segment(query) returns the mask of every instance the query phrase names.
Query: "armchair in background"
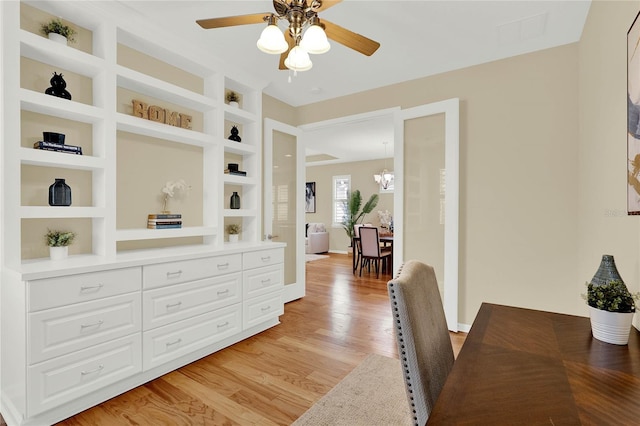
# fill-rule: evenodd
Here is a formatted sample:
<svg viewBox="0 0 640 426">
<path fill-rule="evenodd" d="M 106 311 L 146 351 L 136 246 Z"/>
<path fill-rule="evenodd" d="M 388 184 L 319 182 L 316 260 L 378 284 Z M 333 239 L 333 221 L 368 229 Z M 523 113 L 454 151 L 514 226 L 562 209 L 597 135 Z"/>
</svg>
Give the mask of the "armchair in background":
<svg viewBox="0 0 640 426">
<path fill-rule="evenodd" d="M 309 254 L 324 253 L 329 251 L 329 235 L 324 224 L 322 223 L 306 223 L 305 253 Z"/>
</svg>

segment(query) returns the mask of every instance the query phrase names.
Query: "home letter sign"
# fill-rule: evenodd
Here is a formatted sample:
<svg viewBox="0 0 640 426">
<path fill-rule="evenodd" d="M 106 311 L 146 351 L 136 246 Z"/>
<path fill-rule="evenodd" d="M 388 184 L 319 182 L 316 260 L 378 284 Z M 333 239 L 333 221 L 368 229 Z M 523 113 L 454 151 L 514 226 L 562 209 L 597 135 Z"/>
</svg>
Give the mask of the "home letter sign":
<svg viewBox="0 0 640 426">
<path fill-rule="evenodd" d="M 187 129 L 191 129 L 192 116 L 168 110 L 161 107 L 153 105 L 149 106 L 147 103 L 134 99 L 132 102 L 134 116 L 170 125 Z"/>
</svg>

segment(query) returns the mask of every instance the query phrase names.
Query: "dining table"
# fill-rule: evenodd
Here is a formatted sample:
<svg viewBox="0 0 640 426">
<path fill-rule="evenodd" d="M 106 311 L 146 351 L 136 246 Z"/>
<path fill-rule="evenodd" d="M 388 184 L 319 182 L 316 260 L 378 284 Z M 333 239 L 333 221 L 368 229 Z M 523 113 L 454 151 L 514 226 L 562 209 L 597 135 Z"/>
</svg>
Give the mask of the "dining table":
<svg viewBox="0 0 640 426">
<path fill-rule="evenodd" d="M 393 253 L 393 248 L 394 234 L 392 233 L 379 231 L 379 235 L 378 238 L 383 247 L 390 247 Z M 359 241 L 359 237 L 353 237 L 352 247 L 353 247 L 352 263 L 352 267 L 354 274 L 357 269 L 357 262 L 356 264 L 357 257 L 356 248 Z M 390 258 L 388 267 L 390 271 L 393 271 L 393 254 Z"/>
<path fill-rule="evenodd" d="M 487 303 L 483 303 L 480 308 L 461 350 L 428 419 L 429 425 L 640 425 L 640 333 L 632 326 L 627 345 L 616 345 L 602 342 L 592 337 L 589 317 L 584 317 Z"/>
</svg>

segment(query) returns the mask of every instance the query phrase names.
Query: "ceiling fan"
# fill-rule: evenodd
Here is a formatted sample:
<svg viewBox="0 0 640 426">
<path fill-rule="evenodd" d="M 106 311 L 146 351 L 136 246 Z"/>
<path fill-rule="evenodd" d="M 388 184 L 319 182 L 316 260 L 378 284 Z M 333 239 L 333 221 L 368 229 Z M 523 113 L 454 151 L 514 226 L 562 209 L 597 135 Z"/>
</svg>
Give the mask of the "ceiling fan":
<svg viewBox="0 0 640 426">
<path fill-rule="evenodd" d="M 246 15 L 196 20 L 203 29 L 208 29 L 250 24 L 267 23 L 267 27 L 263 31 L 257 43 L 258 48 L 264 52 L 272 54 L 280 54 L 280 60 L 279 69 L 283 70 L 304 71 L 310 69 L 312 65 L 308 53 L 315 54 L 326 53 L 330 48 L 327 38 L 368 56 L 372 55 L 379 47 L 380 43 L 325 20 L 320 20 L 317 14 L 341 2 L 341 0 L 273 0 L 275 13 L 269 12 Z M 277 26 L 277 20 L 287 20 L 289 29 L 283 34 Z"/>
</svg>

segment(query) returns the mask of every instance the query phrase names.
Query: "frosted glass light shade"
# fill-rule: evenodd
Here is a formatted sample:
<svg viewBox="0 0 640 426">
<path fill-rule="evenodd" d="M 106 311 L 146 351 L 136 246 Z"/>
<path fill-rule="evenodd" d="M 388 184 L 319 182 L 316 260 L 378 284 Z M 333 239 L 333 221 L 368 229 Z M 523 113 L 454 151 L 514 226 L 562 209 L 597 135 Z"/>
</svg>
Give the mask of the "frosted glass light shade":
<svg viewBox="0 0 640 426">
<path fill-rule="evenodd" d="M 304 71 L 308 70 L 312 68 L 312 63 L 307 52 L 299 46 L 295 46 L 290 52 L 284 63 L 286 67 L 294 71 Z"/>
<path fill-rule="evenodd" d="M 267 26 L 262 32 L 260 38 L 257 42 L 257 47 L 262 51 L 269 54 L 280 54 L 284 52 L 288 49 L 288 45 L 283 34 L 277 26 L 273 24 Z"/>
<path fill-rule="evenodd" d="M 320 54 L 325 53 L 330 50 L 330 45 L 324 30 L 318 25 L 311 25 L 305 32 L 303 37 L 299 45 L 310 54 Z"/>
</svg>

